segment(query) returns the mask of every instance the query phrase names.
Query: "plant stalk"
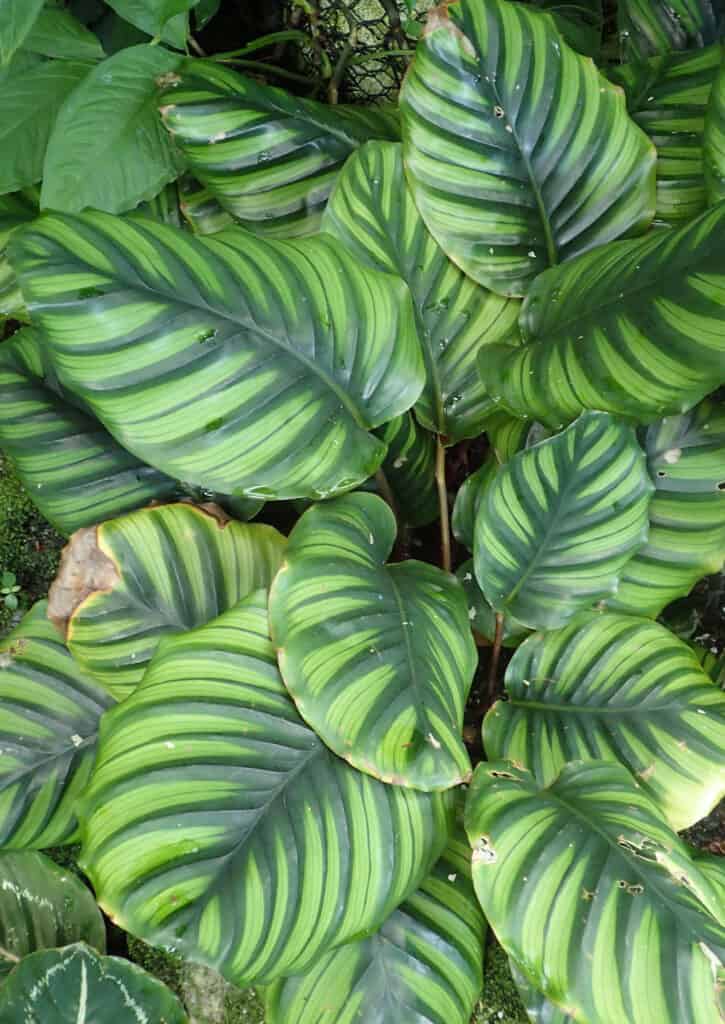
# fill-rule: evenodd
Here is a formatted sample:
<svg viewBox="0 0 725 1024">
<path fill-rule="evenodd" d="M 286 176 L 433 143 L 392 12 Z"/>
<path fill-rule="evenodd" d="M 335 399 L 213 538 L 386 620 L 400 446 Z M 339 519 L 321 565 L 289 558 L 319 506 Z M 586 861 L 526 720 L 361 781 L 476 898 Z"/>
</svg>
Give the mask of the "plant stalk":
<svg viewBox="0 0 725 1024">
<path fill-rule="evenodd" d="M 0 958 L 7 960 L 14 963 L 19 963 L 21 958 L 12 953 L 8 950 L 1 946 L 0 947 Z"/>
<path fill-rule="evenodd" d="M 398 530 L 400 530 L 400 522 L 399 511 L 394 493 L 382 467 L 376 471 L 375 475 L 376 483 L 381 495 L 390 507 L 395 517 Z"/>
<path fill-rule="evenodd" d="M 488 679 L 489 704 L 493 703 L 496 691 L 497 676 L 503 637 L 504 617 L 503 613 L 496 613 L 495 620 L 495 633 Z"/>
<path fill-rule="evenodd" d="M 450 524 L 447 489 L 446 484 L 446 461 L 445 448 L 439 434 L 437 440 L 435 475 L 438 496 L 441 542 L 441 566 L 446 572 L 451 572 L 452 566 Z"/>
</svg>

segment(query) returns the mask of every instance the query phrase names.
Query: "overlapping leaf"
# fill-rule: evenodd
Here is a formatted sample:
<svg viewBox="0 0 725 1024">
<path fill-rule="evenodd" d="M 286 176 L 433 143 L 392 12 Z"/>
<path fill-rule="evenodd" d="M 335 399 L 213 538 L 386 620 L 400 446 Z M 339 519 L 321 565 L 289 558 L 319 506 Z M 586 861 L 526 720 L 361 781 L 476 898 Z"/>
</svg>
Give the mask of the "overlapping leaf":
<svg viewBox="0 0 725 1024">
<path fill-rule="evenodd" d="M 401 146 L 393 143 L 369 142 L 349 159 L 340 176 L 322 220 L 322 229 L 338 237 L 359 260 L 370 267 L 401 276 L 410 288 L 415 309 L 418 337 L 426 360 L 427 384 L 416 406 L 416 414 L 427 428 L 453 442 L 479 433 L 494 407 L 477 372 L 476 357 L 488 344 L 517 337 L 518 302 L 505 299 L 473 283 L 448 258 L 427 229 L 405 181 Z"/>
<path fill-rule="evenodd" d="M 653 55 L 702 47 L 717 41 L 723 28 L 725 8 L 721 0 L 617 0 L 618 24 L 624 59 L 643 59 Z"/>
<path fill-rule="evenodd" d="M 414 1019 L 417 1024 L 469 1024 L 471 1012 L 482 987 L 482 966 L 485 926 L 471 883 L 470 850 L 464 838 L 452 838 L 445 852 L 421 886 L 393 913 L 375 935 L 344 945 L 322 957 L 307 973 L 280 980 L 269 987 L 265 993 L 266 1013 L 269 1024 L 317 1024 L 328 1020 L 337 1024 L 395 1024 Z"/>
<path fill-rule="evenodd" d="M 506 951 L 518 962 L 532 983 L 557 1005 L 588 1024 L 635 1021 L 639 1024 L 711 1024 L 718 1019 L 718 966 L 725 956 L 725 935 L 718 892 L 630 774 L 621 765 L 596 761 L 568 765 L 550 787 L 541 789 L 529 773 L 503 761 L 479 765 L 467 800 L 466 827 L 473 849 L 473 883 L 486 917 Z"/>
<path fill-rule="evenodd" d="M 530 981 L 512 959 L 510 962 L 511 974 L 530 1021 L 534 1024 L 576 1024 L 574 1017 L 547 999 Z"/>
<path fill-rule="evenodd" d="M 419 425 L 410 412 L 395 418 L 376 431 L 377 435 L 387 445 L 387 454 L 382 467 L 396 501 L 398 513 L 404 523 L 413 527 L 426 525 L 437 519 L 439 512 L 435 476 L 436 445 L 432 436 Z"/>
<path fill-rule="evenodd" d="M 587 412 L 565 431 L 518 454 L 500 468 L 476 517 L 474 545 L 475 574 L 484 594 L 496 611 L 508 615 L 533 628 L 551 629 L 564 624 L 581 609 L 615 592 L 624 565 L 645 543 L 648 530 L 648 507 L 653 489 L 634 430 L 605 413 Z"/>
<path fill-rule="evenodd" d="M 725 766 L 721 755 L 725 745 L 725 696 L 702 670 L 690 648 L 661 625 L 633 616 L 589 613 L 563 629 L 531 637 L 517 650 L 506 671 L 507 701 L 497 701 L 484 720 L 484 744 L 489 758 L 512 760 L 530 770 L 542 786 L 552 782 L 566 763 L 577 760 L 606 759 L 623 763 L 650 794 L 675 830 L 682 830 L 706 815 L 725 795 Z"/>
<path fill-rule="evenodd" d="M 725 203 L 721 203 L 678 230 L 652 232 L 643 239 L 615 243 L 541 275 L 530 291 L 521 313 L 522 347 L 488 346 L 479 364 L 489 392 L 517 415 L 529 416 L 557 429 L 587 408 L 603 409 L 649 423 L 665 414 L 686 412 L 725 379 Z"/>
<path fill-rule="evenodd" d="M 603 0 L 550 0 L 532 0 L 539 8 L 550 13 L 558 30 L 569 45 L 580 53 L 596 59 L 600 54 L 604 21 Z"/>
<path fill-rule="evenodd" d="M 426 794 L 382 783 L 353 769 L 332 754 L 299 717 L 279 676 L 267 625 L 266 592 L 259 591 L 205 627 L 165 641 L 149 667 L 141 687 L 104 720 L 97 766 L 84 808 L 83 863 L 92 880 L 101 905 L 123 927 L 153 943 L 172 944 L 181 954 L 212 965 L 237 985 L 269 980 L 309 968 L 330 948 L 374 929 L 420 884 L 447 842 L 451 801 L 448 794 Z"/>
<path fill-rule="evenodd" d="M 228 212 L 250 230 L 273 237 L 289 237 L 316 232 L 330 191 L 346 158 L 367 139 L 398 139 L 399 129 L 396 112 L 384 108 L 332 107 L 261 83 L 215 64 L 194 61 L 162 97 L 161 108 L 164 123 L 182 149 L 192 172 Z"/>
<path fill-rule="evenodd" d="M 456 579 L 429 564 L 412 560 L 386 566 L 395 537 L 395 520 L 387 504 L 374 495 L 352 494 L 307 510 L 291 533 L 284 562 L 270 594 L 270 618 L 282 676 L 302 716 L 329 747 L 357 768 L 387 782 L 426 790 L 445 789 L 458 783 L 470 773 L 469 758 L 461 738 L 464 706 L 475 668 L 475 648 L 468 631 L 467 609 L 463 592 Z"/>
<path fill-rule="evenodd" d="M 624 88 L 630 114 L 652 140 L 657 150 L 657 222 L 672 225 L 686 221 L 701 213 L 707 206 L 703 162 L 703 132 L 708 102 L 721 60 L 721 49 L 718 44 L 704 49 L 683 54 L 673 53 L 613 68 L 608 76 Z"/>
<path fill-rule="evenodd" d="M 79 663 L 120 700 L 125 697 L 139 684 L 147 664 L 162 637 L 199 626 L 215 618 L 251 592 L 270 583 L 282 557 L 286 539 L 273 528 L 259 523 L 250 525 L 228 520 L 216 506 L 196 506 L 182 503 L 142 510 L 76 533 L 65 550 L 58 575 L 50 593 L 49 614 L 64 632 L 70 649 Z"/>
<path fill-rule="evenodd" d="M 105 56 L 104 51 L 97 37 L 67 10 L 48 6 L 41 10 L 23 44 L 23 50 L 57 58 L 83 60 L 98 60 Z"/>
<path fill-rule="evenodd" d="M 713 87 L 705 122 L 704 137 L 704 170 L 708 199 L 712 205 L 725 199 L 725 62 L 723 62 Z"/>
<path fill-rule="evenodd" d="M 48 216 L 13 239 L 12 261 L 35 321 L 45 330 L 48 348 L 62 383 L 82 398 L 124 448 L 173 477 L 219 492 L 256 497 L 319 497 L 350 489 L 374 473 L 385 455 L 385 446 L 367 431 L 406 411 L 417 400 L 424 382 L 424 367 L 414 327 L 411 299 L 402 280 L 360 266 L 338 242 L 326 236 L 295 242 L 269 242 L 236 228 L 213 238 L 193 238 L 186 232 L 147 219 L 90 213 L 76 217 Z"/>
<path fill-rule="evenodd" d="M 496 635 L 496 614 L 490 603 L 484 595 L 475 577 L 473 560 L 469 559 L 460 565 L 455 574 L 461 582 L 466 595 L 470 625 L 474 634 L 493 643 Z M 501 635 L 501 642 L 504 647 L 517 647 L 530 631 L 530 628 L 519 622 L 510 614 L 504 617 Z"/>
<path fill-rule="evenodd" d="M 547 267 L 619 237 L 645 230 L 654 214 L 655 156 L 651 143 L 628 116 L 622 95 L 600 75 L 592 61 L 578 55 L 563 41 L 550 16 L 509 0 L 458 0 L 432 11 L 401 93 L 406 168 L 416 202 L 429 229 L 447 254 L 472 278 L 504 295 L 524 295 L 535 276 Z"/>
<path fill-rule="evenodd" d="M 202 235 L 213 234 L 234 225 L 234 219 L 219 203 L 204 186 L 188 175 L 184 175 L 179 180 L 178 184 L 180 197 L 180 210 L 194 233 Z"/>
<path fill-rule="evenodd" d="M 114 702 L 73 660 L 46 614 L 47 602 L 40 602 L 26 615 L 18 627 L 0 642 L 0 847 L 17 849 L 46 847 L 74 841 L 77 834 L 76 801 L 84 790 L 92 771 L 100 717 Z"/>
<path fill-rule="evenodd" d="M 608 607 L 634 614 L 656 616 L 672 601 L 687 594 L 699 578 L 720 571 L 725 560 L 725 406 L 706 400 L 688 413 L 663 419 L 640 432 L 642 445 L 647 455 L 649 474 L 656 488 L 648 512 L 650 524 L 647 543 L 624 567 L 617 593 L 606 601 Z"/>
<path fill-rule="evenodd" d="M 24 306 L 24 302 L 14 273 L 8 259 L 7 248 L 11 235 L 17 228 L 33 219 L 37 214 L 37 199 L 34 189 L 29 189 L 24 192 L 0 196 L 0 319 L 9 316 L 18 319 L 25 319 L 27 315 Z"/>
<path fill-rule="evenodd" d="M 72 405 L 49 385 L 40 339 L 34 328 L 26 327 L 0 346 L 0 449 L 11 458 L 21 480 L 44 517 L 63 533 L 70 534 L 75 530 L 133 510 L 153 500 L 166 500 L 179 492 L 178 483 L 140 462 L 115 442 L 97 421 Z"/>
<path fill-rule="evenodd" d="M 43 6 L 44 0 L 0 0 L 0 65 L 7 64 L 15 52 L 22 44 L 30 31 Z"/>
<path fill-rule="evenodd" d="M 0 856 L 0 985 L 16 961 L 39 950 L 61 946 L 82 940 L 104 953 L 106 944 L 105 924 L 91 892 L 72 872 L 62 869 L 42 854 L 26 851 L 21 853 L 4 851 Z"/>
</svg>

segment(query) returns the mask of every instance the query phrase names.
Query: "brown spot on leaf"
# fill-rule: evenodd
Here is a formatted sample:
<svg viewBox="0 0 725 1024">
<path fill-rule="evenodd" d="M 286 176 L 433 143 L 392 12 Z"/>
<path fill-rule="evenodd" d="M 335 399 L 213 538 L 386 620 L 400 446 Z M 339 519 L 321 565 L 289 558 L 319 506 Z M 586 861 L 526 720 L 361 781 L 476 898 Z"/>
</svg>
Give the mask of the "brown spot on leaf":
<svg viewBox="0 0 725 1024">
<path fill-rule="evenodd" d="M 217 504 L 210 502 L 195 504 L 192 499 L 181 499 L 180 503 L 190 505 L 215 520 L 220 529 L 225 528 L 232 520 L 230 516 Z"/>
<path fill-rule="evenodd" d="M 93 593 L 111 590 L 119 581 L 120 577 L 115 564 L 98 546 L 98 527 L 89 527 L 78 530 L 71 536 L 70 541 L 63 550 L 58 574 L 49 591 L 48 616 L 63 636 L 67 637 L 69 621 L 79 606 Z"/>
</svg>

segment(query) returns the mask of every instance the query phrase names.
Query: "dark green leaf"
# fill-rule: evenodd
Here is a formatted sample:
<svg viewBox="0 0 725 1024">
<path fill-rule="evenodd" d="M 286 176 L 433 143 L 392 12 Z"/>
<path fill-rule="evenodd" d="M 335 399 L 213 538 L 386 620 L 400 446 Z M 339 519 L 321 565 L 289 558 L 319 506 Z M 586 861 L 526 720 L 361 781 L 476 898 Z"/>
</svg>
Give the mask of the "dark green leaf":
<svg viewBox="0 0 725 1024">
<path fill-rule="evenodd" d="M 220 6 L 221 0 L 196 0 L 194 11 L 194 16 L 196 27 L 200 31 L 216 14 Z"/>
<path fill-rule="evenodd" d="M 153 37 L 157 37 L 179 50 L 184 50 L 188 33 L 188 12 L 194 5 L 197 0 L 107 0 L 108 4 L 125 20 L 129 22 L 148 35 Z"/>
<path fill-rule="evenodd" d="M 194 233 L 202 235 L 213 234 L 232 226 L 235 222 L 231 214 L 226 211 L 212 195 L 210 191 L 203 186 L 189 175 L 184 175 L 178 182 L 180 197 L 180 209 Z"/>
<path fill-rule="evenodd" d="M 23 45 L 24 50 L 56 58 L 88 60 L 101 59 L 106 55 L 97 37 L 67 11 L 62 9 L 47 8 L 41 11 Z"/>
<path fill-rule="evenodd" d="M 0 0 L 0 65 L 7 64 L 15 52 L 22 44 L 30 31 L 44 4 L 44 0 Z"/>
<path fill-rule="evenodd" d="M 724 27 L 725 7 L 722 0 L 618 0 L 618 22 L 623 60 L 641 59 L 660 54 L 703 47 L 718 40 Z"/>
<path fill-rule="evenodd" d="M 412 527 L 427 525 L 438 517 L 438 498 L 434 475 L 435 469 L 436 446 L 431 434 L 420 427 L 411 413 L 406 413 L 388 422 L 374 433 L 387 445 L 387 453 L 382 467 L 397 503 L 398 512 L 403 522 Z"/>
<path fill-rule="evenodd" d="M 711 205 L 725 199 L 725 62 L 724 62 L 715 81 L 712 92 L 705 122 L 703 155 L 708 199 Z"/>
<path fill-rule="evenodd" d="M 541 10 L 550 13 L 560 34 L 573 49 L 588 57 L 596 58 L 600 55 L 604 19 L 603 0 L 533 0 Z"/>
<path fill-rule="evenodd" d="M 0 321 L 5 317 L 11 317 L 23 321 L 27 316 L 24 302 L 15 274 L 10 265 L 7 252 L 8 243 L 13 232 L 21 225 L 34 219 L 38 212 L 36 190 L 30 188 L 24 192 L 0 196 Z"/>
<path fill-rule="evenodd" d="M 534 1024 L 576 1024 L 575 1018 L 568 1013 L 548 1000 L 530 981 L 513 959 L 509 959 L 511 974 L 527 1013 L 529 1020 Z"/>
<path fill-rule="evenodd" d="M 461 582 L 465 592 L 468 606 L 468 614 L 471 628 L 475 634 L 493 643 L 496 632 L 496 613 L 482 592 L 475 577 L 473 560 L 469 559 L 456 570 L 456 575 Z M 502 635 L 502 646 L 507 647 L 517 647 L 530 632 L 529 628 L 509 615 L 504 617 Z"/>
</svg>

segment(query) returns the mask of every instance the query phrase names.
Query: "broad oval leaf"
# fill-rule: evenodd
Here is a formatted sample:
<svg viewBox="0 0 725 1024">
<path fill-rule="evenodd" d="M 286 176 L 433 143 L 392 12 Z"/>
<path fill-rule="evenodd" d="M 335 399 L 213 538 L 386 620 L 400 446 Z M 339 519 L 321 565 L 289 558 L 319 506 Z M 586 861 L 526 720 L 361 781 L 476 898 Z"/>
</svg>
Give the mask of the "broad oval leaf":
<svg viewBox="0 0 725 1024">
<path fill-rule="evenodd" d="M 11 459 L 21 480 L 44 517 L 64 534 L 131 511 L 153 500 L 164 500 L 178 494 L 179 486 L 175 481 L 139 461 L 119 445 L 96 420 L 76 408 L 49 386 L 39 335 L 33 328 L 26 327 L 0 346 L 0 447 Z"/>
<path fill-rule="evenodd" d="M 475 574 L 483 592 L 495 610 L 533 628 L 550 629 L 564 624 L 583 608 L 615 592 L 625 563 L 643 546 L 648 534 L 648 509 L 653 489 L 634 430 L 605 413 L 587 412 L 563 432 L 514 456 L 500 468 L 476 517 L 474 547 Z"/>
<path fill-rule="evenodd" d="M 507 953 L 517 961 L 531 982 L 558 1006 L 588 1024 L 635 1021 L 639 1024 L 712 1024 L 718 1017 L 717 967 L 725 955 L 725 929 L 719 921 L 721 907 L 716 890 L 650 800 L 621 765 L 596 761 L 568 765 L 549 788 L 540 788 L 529 773 L 503 761 L 478 766 L 467 799 L 466 827 L 473 850 L 473 880 L 484 914 Z"/>
<path fill-rule="evenodd" d="M 427 428 L 444 436 L 448 444 L 478 434 L 495 407 L 487 394 L 476 367 L 476 357 L 488 344 L 517 337 L 518 302 L 497 296 L 472 282 L 451 262 L 426 228 L 404 177 L 401 145 L 392 143 L 368 142 L 345 163 L 322 220 L 322 229 L 338 237 L 362 263 L 403 278 L 410 288 L 416 316 L 416 326 L 427 369 L 427 384 L 416 406 L 416 415 Z"/>
<path fill-rule="evenodd" d="M 622 94 L 599 74 L 593 62 L 577 54 L 563 41 L 550 16 L 507 0 L 458 0 L 432 11 L 401 92 L 406 169 L 416 202 L 430 230 L 449 257 L 477 281 L 504 295 L 524 295 L 536 275 L 542 270 L 616 238 L 646 230 L 654 215 L 655 153 L 650 141 L 628 117 Z"/>
<path fill-rule="evenodd" d="M 715 204 L 725 199 L 725 61 L 724 61 L 713 86 L 705 122 L 703 152 L 705 179 L 709 203 Z"/>
<path fill-rule="evenodd" d="M 385 446 L 367 431 L 405 412 L 418 399 L 424 383 L 424 367 L 414 327 L 411 299 L 402 280 L 360 266 L 337 241 L 325 236 L 300 241 L 269 242 L 236 228 L 212 238 L 193 238 L 186 232 L 139 217 L 117 218 L 98 212 L 75 217 L 47 216 L 11 240 L 11 261 L 63 384 L 81 397 L 123 447 L 171 476 L 222 493 L 255 497 L 321 497 L 348 490 L 374 473 L 384 458 Z"/>
<path fill-rule="evenodd" d="M 608 76 L 624 89 L 630 114 L 651 139 L 657 149 L 657 198 L 656 223 L 674 225 L 687 221 L 701 213 L 707 207 L 703 161 L 703 133 L 708 102 L 721 60 L 721 46 L 715 45 L 705 49 L 683 54 L 673 53 L 613 68 Z"/>
<path fill-rule="evenodd" d="M 703 47 L 718 40 L 722 29 L 725 15 L 725 6 L 721 0 L 617 0 L 618 24 L 624 59 L 643 59 L 654 55 Z"/>
<path fill-rule="evenodd" d="M 521 348 L 489 345 L 479 363 L 489 392 L 517 415 L 535 418 L 557 430 L 586 408 L 595 408 L 621 414 L 647 424 L 665 414 L 686 412 L 725 379 L 725 203 L 721 203 L 678 230 L 656 231 L 642 239 L 620 242 L 584 255 L 567 265 L 547 271 L 537 279 L 522 308 L 521 327 L 525 343 Z"/>
<path fill-rule="evenodd" d="M 37 952 L 25 958 L 14 970 L 0 991 L 0 1018 L 4 1024 L 78 1024 L 138 1024 L 149 1021 L 159 1024 L 189 1024 L 178 1000 L 163 983 L 126 959 L 102 956 L 81 942 L 63 948 Z"/>
<path fill-rule="evenodd" d="M 454 837 L 424 883 L 390 916 L 376 934 L 345 945 L 323 956 L 308 972 L 277 981 L 265 991 L 266 1017 L 269 1024 L 317 1024 L 328 1020 L 337 1024 L 396 1024 L 415 1020 L 416 1024 L 468 1024 L 483 983 L 482 967 L 485 924 L 471 884 L 470 849 L 465 839 Z"/>
<path fill-rule="evenodd" d="M 604 759 L 622 762 L 648 791 L 674 829 L 680 831 L 707 815 L 725 795 L 725 696 L 700 667 L 690 648 L 659 624 L 633 616 L 591 613 L 579 617 L 566 628 L 530 637 L 513 656 L 505 675 L 506 700 L 497 701 L 484 719 L 483 734 L 486 753 L 491 760 L 507 759 L 528 768 L 542 786 L 552 782 L 566 763 L 576 760 Z"/>
<path fill-rule="evenodd" d="M 162 637 L 199 626 L 217 617 L 257 588 L 269 585 L 281 561 L 286 539 L 271 526 L 230 521 L 216 505 L 196 506 L 181 503 L 146 509 L 76 532 L 64 550 L 59 573 L 50 591 L 49 614 L 65 635 L 69 648 L 80 665 L 119 699 L 123 699 L 139 684 L 148 662 Z"/>
<path fill-rule="evenodd" d="M 617 593 L 606 601 L 607 608 L 655 617 L 672 601 L 687 594 L 700 577 L 719 572 L 725 560 L 725 406 L 708 399 L 686 414 L 664 418 L 639 433 L 646 454 L 649 473 L 656 489 L 648 510 L 650 524 L 647 542 L 624 567 Z"/>
<path fill-rule="evenodd" d="M 23 50 L 57 58 L 83 60 L 101 60 L 105 55 L 103 48 L 97 37 L 68 11 L 59 8 L 45 7 L 36 19 L 30 32 L 23 42 Z"/>
<path fill-rule="evenodd" d="M 44 4 L 44 0 L 0 0 L 0 65 L 7 64 L 15 52 L 23 43 L 30 31 Z"/>
<path fill-rule="evenodd" d="M 387 445 L 387 453 L 382 467 L 395 499 L 398 514 L 403 522 L 412 527 L 428 525 L 439 517 L 438 498 L 435 477 L 436 444 L 431 434 L 422 428 L 411 413 L 404 413 L 376 430 L 376 435 Z"/>
<path fill-rule="evenodd" d="M 0 641 L 0 847 L 8 849 L 42 848 L 73 842 L 77 835 L 76 803 L 88 783 L 93 766 L 99 724 L 102 714 L 115 703 L 74 661 L 47 616 L 47 605 L 44 601 L 35 605 L 12 632 Z"/>
<path fill-rule="evenodd" d="M 189 27 L 188 20 L 188 12 L 198 0 L 108 0 L 109 5 L 123 19 L 150 36 L 159 37 L 165 42 L 179 50 L 185 49 Z"/>
<path fill-rule="evenodd" d="M 158 46 L 140 45 L 120 51 L 94 67 L 64 104 L 56 120 L 45 158 L 41 204 L 42 208 L 74 213 L 90 207 L 115 213 L 126 211 L 153 197 L 179 174 L 180 162 L 158 117 L 156 99 L 159 87 L 157 80 L 174 72 L 180 58 Z"/>
<path fill-rule="evenodd" d="M 447 842 L 451 801 L 448 794 L 426 794 L 378 782 L 335 757 L 299 717 L 280 679 L 268 631 L 266 591 L 259 591 L 207 626 L 165 641 L 149 667 L 140 688 L 104 720 L 96 770 L 84 804 L 83 866 L 92 879 L 100 904 L 121 926 L 153 943 L 171 946 L 183 955 L 216 968 L 238 986 L 308 969 L 329 949 L 377 927 L 421 882 Z"/>
<path fill-rule="evenodd" d="M 271 237 L 283 238 L 312 233 L 319 228 L 320 218 L 337 175 L 348 156 L 363 143 L 373 138 L 399 139 L 398 120 L 394 109 L 330 106 L 263 84 L 212 62 L 188 61 L 181 79 L 171 82 L 161 101 L 162 120 L 182 150 L 195 177 L 206 186 L 219 203 L 245 227 Z"/>
<path fill-rule="evenodd" d="M 270 593 L 270 621 L 282 676 L 303 718 L 332 750 L 358 769 L 390 783 L 426 790 L 446 789 L 461 782 L 470 774 L 470 761 L 461 736 L 464 708 L 476 665 L 476 651 L 468 629 L 467 607 L 462 587 L 451 575 L 426 563 L 412 560 L 386 565 L 395 539 L 396 523 L 388 505 L 377 496 L 359 493 L 316 506 L 305 513 L 291 532 L 284 560 Z"/>
<path fill-rule="evenodd" d="M 39 852 L 6 852 L 0 853 L 0 966 L 0 984 L 17 961 L 36 951 L 84 941 L 101 952 L 105 952 L 106 940 L 105 924 L 91 892 L 73 873 L 62 869 Z"/>
</svg>

